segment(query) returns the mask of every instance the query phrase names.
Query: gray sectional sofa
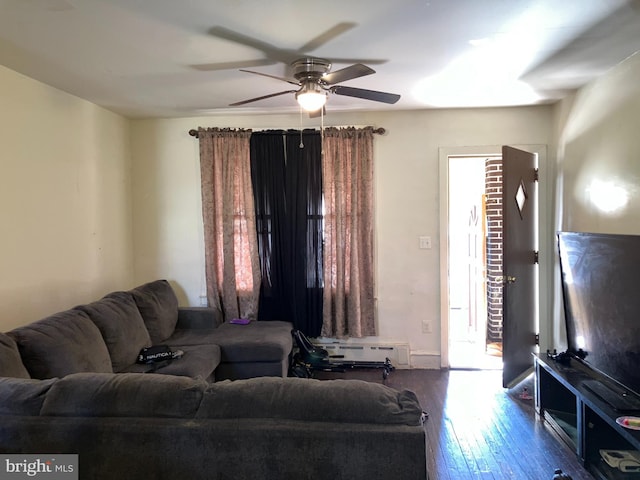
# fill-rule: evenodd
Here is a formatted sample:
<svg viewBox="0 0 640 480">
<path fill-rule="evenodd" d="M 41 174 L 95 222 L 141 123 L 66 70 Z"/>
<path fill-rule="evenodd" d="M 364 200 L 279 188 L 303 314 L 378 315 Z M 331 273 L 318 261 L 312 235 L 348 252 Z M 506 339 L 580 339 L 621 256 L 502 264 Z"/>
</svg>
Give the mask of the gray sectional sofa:
<svg viewBox="0 0 640 480">
<path fill-rule="evenodd" d="M 210 308 L 180 308 L 174 290 L 166 280 L 156 280 L 127 291 L 113 292 L 94 302 L 57 313 L 38 321 L 15 329 L 6 334 L 17 343 L 23 364 L 32 378 L 45 379 L 80 372 L 119 373 L 140 373 L 149 371 L 211 380 L 251 378 L 257 376 L 287 376 L 290 355 L 292 350 L 291 324 L 283 321 L 255 322 L 245 325 L 226 323 L 221 324 L 217 312 Z M 183 357 L 161 366 L 137 364 L 136 360 L 141 348 L 153 345 L 169 345 L 172 349 L 184 351 Z"/>
<path fill-rule="evenodd" d="M 126 292 L 115 292 L 98 301 L 60 313 L 0 335 L 0 454 L 79 454 L 79 478 L 91 480 L 124 479 L 368 479 L 426 479 L 426 439 L 421 405 L 411 391 L 398 391 L 379 384 L 350 380 L 324 381 L 285 377 L 292 344 L 288 322 L 253 322 L 248 325 L 217 324 L 210 309 L 179 308 L 169 282 L 155 281 Z M 184 356 L 153 372 L 146 372 L 147 366 L 134 363 L 138 352 L 145 344 L 168 344 L 185 351 Z"/>
<path fill-rule="evenodd" d="M 421 407 L 412 392 L 399 392 L 383 385 L 352 380 L 323 381 L 311 379 L 269 377 L 211 383 L 189 378 L 169 375 L 126 373 L 77 373 L 58 379 L 43 380 L 0 378 L 0 453 L 78 453 L 80 480 L 142 479 L 225 479 L 244 480 L 267 479 L 345 479 L 424 480 L 426 476 L 425 432 L 421 422 Z"/>
</svg>

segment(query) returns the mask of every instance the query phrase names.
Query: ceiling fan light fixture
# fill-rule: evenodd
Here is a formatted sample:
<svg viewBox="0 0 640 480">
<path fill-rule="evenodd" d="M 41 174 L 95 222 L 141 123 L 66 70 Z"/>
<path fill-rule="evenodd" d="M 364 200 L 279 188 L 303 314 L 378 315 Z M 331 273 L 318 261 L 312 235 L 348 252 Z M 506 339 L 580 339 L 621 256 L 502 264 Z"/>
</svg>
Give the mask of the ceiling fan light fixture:
<svg viewBox="0 0 640 480">
<path fill-rule="evenodd" d="M 308 112 L 314 112 L 320 110 L 325 105 L 327 98 L 327 93 L 316 83 L 308 83 L 303 85 L 302 89 L 296 93 L 296 100 L 303 109 Z"/>
</svg>

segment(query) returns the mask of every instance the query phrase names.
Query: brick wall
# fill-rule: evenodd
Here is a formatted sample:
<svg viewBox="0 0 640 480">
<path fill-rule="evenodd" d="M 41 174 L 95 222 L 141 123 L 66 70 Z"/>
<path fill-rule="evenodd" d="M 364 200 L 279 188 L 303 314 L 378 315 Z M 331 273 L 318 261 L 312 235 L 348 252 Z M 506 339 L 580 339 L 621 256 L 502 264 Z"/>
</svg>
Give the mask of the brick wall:
<svg viewBox="0 0 640 480">
<path fill-rule="evenodd" d="M 487 225 L 487 342 L 502 342 L 502 298 L 503 284 L 499 279 L 503 274 L 503 251 L 502 247 L 503 239 L 502 196 L 502 158 L 488 158 L 485 162 L 486 221 Z"/>
</svg>

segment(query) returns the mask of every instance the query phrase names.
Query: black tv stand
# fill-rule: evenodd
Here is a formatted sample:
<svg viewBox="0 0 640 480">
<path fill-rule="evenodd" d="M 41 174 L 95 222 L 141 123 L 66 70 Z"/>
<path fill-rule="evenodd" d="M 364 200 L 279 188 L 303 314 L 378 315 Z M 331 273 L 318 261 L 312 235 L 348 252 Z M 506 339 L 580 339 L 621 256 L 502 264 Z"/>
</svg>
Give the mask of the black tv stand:
<svg viewBox="0 0 640 480">
<path fill-rule="evenodd" d="M 617 411 L 625 413 L 640 413 L 640 399 L 632 395 L 625 391 L 622 391 L 617 388 L 609 386 L 595 379 L 589 379 L 582 382 L 587 389 L 594 393 Z"/>
<path fill-rule="evenodd" d="M 640 410 L 616 410 L 615 406 L 594 391 L 603 388 L 611 392 L 602 394 L 617 396 L 615 403 L 621 399 L 628 402 L 640 402 L 639 398 L 631 394 L 623 396 L 609 380 L 574 358 L 563 358 L 560 362 L 550 356 L 535 355 L 536 382 L 535 387 L 535 405 L 537 414 L 576 454 L 595 478 L 601 480 L 640 480 L 640 473 L 624 473 L 617 469 L 611 467 L 601 458 L 600 450 L 625 450 L 640 451 L 640 431 L 628 429 L 618 424 L 616 418 L 626 415 L 640 415 Z M 632 408 L 625 404 L 625 408 Z"/>
</svg>

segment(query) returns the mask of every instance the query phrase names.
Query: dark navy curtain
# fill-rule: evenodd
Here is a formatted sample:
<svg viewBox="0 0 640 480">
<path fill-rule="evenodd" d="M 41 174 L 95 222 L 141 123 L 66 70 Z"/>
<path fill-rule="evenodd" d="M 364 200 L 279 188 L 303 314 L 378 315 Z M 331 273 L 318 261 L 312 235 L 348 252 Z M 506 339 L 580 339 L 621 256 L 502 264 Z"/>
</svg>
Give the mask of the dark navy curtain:
<svg viewBox="0 0 640 480">
<path fill-rule="evenodd" d="M 284 320 L 292 322 L 295 327 L 310 337 L 319 337 L 322 326 L 322 296 L 323 232 L 321 141 L 320 133 L 316 131 L 288 131 L 253 132 L 250 143 L 251 151 L 251 172 L 262 277 L 258 316 L 258 320 Z"/>
</svg>

